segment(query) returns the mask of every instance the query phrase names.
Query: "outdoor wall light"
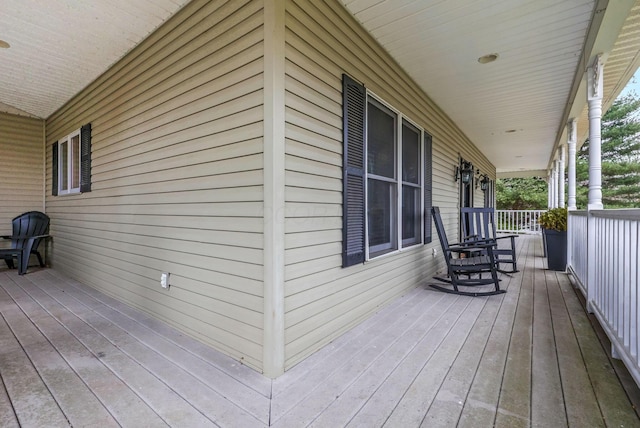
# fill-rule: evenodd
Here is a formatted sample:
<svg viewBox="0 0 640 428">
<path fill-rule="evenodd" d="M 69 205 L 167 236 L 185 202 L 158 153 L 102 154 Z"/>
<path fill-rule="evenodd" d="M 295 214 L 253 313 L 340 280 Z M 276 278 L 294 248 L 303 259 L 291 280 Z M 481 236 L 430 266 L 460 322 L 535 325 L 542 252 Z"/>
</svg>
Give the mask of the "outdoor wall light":
<svg viewBox="0 0 640 428">
<path fill-rule="evenodd" d="M 487 175 L 485 174 L 483 174 L 482 178 L 480 181 L 480 187 L 482 191 L 484 191 L 488 190 L 490 181 Z"/>
<path fill-rule="evenodd" d="M 454 178 L 456 182 L 460 179 L 463 184 L 469 184 L 471 181 L 474 172 L 471 163 L 466 161 L 462 161 L 460 166 L 456 166 L 455 171 L 455 176 Z"/>
</svg>

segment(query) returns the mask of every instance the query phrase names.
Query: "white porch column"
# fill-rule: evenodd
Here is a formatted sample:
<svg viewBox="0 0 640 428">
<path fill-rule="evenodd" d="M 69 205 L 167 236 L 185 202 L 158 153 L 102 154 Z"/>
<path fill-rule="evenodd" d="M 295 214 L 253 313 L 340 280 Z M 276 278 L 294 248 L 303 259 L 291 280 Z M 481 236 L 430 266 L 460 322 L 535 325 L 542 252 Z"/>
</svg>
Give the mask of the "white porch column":
<svg viewBox="0 0 640 428">
<path fill-rule="evenodd" d="M 577 123 L 575 119 L 571 119 L 567 125 L 568 141 L 568 210 L 577 210 L 576 193 L 576 154 L 577 132 Z"/>
<path fill-rule="evenodd" d="M 596 218 L 591 214 L 592 210 L 603 209 L 602 196 L 601 161 L 601 127 L 603 83 L 603 65 L 599 54 L 587 71 L 587 92 L 589 127 L 589 186 L 587 210 L 587 261 L 596 261 L 596 251 L 598 244 L 596 240 Z M 588 263 L 586 284 L 587 294 L 587 310 L 593 314 L 592 303 L 597 292 L 596 288 L 598 284 L 596 280 L 596 263 Z"/>
<path fill-rule="evenodd" d="M 565 202 L 565 146 L 561 145 L 559 149 L 558 172 L 558 206 L 562 208 L 566 207 Z"/>
<path fill-rule="evenodd" d="M 552 176 L 551 171 L 547 171 L 547 175 L 548 195 L 548 208 L 552 208 Z"/>
<path fill-rule="evenodd" d="M 552 177 L 552 201 L 551 208 L 555 208 L 559 205 L 557 205 L 558 201 L 557 193 L 558 175 L 558 165 L 557 160 L 554 160 L 553 164 Z"/>
<path fill-rule="evenodd" d="M 588 68 L 587 73 L 588 77 L 587 82 L 587 92 L 589 124 L 589 182 L 588 205 L 589 209 L 603 209 L 602 201 L 601 154 L 601 126 L 602 108 L 603 64 L 598 54 L 592 66 Z"/>
</svg>

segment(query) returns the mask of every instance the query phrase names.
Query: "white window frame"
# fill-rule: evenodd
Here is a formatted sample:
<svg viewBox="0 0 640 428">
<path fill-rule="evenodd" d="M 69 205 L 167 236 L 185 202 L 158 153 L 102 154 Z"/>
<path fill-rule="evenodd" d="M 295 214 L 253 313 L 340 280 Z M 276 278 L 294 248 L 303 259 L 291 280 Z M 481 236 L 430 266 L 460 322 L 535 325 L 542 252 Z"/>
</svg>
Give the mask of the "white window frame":
<svg viewBox="0 0 640 428">
<path fill-rule="evenodd" d="M 81 173 L 81 164 L 80 160 L 81 156 L 81 130 L 79 128 L 70 134 L 58 140 L 58 195 L 62 195 L 80 193 Z M 73 182 L 73 167 L 74 161 L 76 165 L 77 177 L 76 176 L 78 187 L 71 187 Z M 74 137 L 77 137 L 77 159 L 74 160 L 72 142 Z M 68 161 L 65 169 L 63 163 L 65 156 Z M 66 176 L 67 188 L 63 188 L 65 176 Z M 63 154 L 64 148 L 66 149 L 66 154 L 64 152 Z"/>
<path fill-rule="evenodd" d="M 422 244 L 424 240 L 424 214 L 425 158 L 425 133 L 423 128 L 371 91 L 367 90 L 367 96 L 365 114 L 365 141 L 369 142 L 369 127 L 366 121 L 368 117 L 368 111 L 370 100 L 374 100 L 396 115 L 395 146 L 396 153 L 395 180 L 390 180 L 385 177 L 379 177 L 368 172 L 368 144 L 365 145 L 365 163 L 364 167 L 365 175 L 365 242 L 365 260 L 370 260 L 404 251 Z M 419 131 L 420 147 L 420 175 L 419 179 L 420 199 L 420 213 L 418 239 L 410 243 L 403 242 L 402 231 L 402 192 L 403 188 L 402 161 L 402 129 L 404 121 L 408 123 Z M 391 220 L 395 223 L 395 248 L 387 251 L 383 248 L 371 248 L 369 244 L 369 177 L 376 179 L 393 182 L 396 188 L 395 212 Z"/>
</svg>

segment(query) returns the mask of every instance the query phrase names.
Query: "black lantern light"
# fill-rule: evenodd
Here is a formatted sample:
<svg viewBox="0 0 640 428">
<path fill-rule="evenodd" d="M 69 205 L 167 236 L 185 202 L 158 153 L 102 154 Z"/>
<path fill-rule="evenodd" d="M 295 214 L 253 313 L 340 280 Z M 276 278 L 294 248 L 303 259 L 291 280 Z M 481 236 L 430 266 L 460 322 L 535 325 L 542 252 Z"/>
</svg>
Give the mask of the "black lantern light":
<svg viewBox="0 0 640 428">
<path fill-rule="evenodd" d="M 489 183 L 490 183 L 489 177 L 485 174 L 483 174 L 482 178 L 480 181 L 480 187 L 482 191 L 486 191 L 489 187 Z"/>
<path fill-rule="evenodd" d="M 455 181 L 461 180 L 463 184 L 470 184 L 474 173 L 471 163 L 466 161 L 462 161 L 460 166 L 456 166 L 455 173 Z"/>
</svg>

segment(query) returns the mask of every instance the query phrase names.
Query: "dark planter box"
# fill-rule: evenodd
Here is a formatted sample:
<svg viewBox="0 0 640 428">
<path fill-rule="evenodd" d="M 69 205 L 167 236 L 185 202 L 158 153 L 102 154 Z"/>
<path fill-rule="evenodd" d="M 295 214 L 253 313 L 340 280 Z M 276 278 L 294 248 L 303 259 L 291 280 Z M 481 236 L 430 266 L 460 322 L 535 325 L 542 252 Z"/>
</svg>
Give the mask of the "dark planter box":
<svg viewBox="0 0 640 428">
<path fill-rule="evenodd" d="M 560 231 L 544 229 L 543 231 L 545 244 L 545 250 L 549 269 L 557 271 L 565 271 L 567 263 L 567 231 Z"/>
</svg>

